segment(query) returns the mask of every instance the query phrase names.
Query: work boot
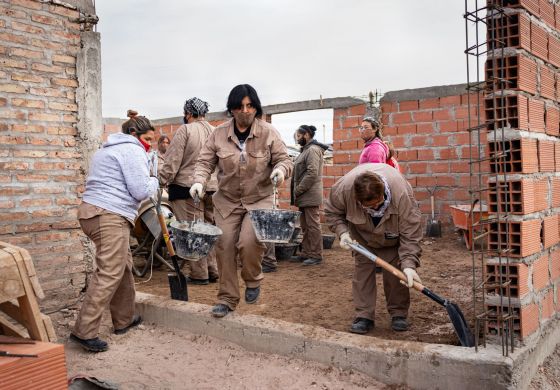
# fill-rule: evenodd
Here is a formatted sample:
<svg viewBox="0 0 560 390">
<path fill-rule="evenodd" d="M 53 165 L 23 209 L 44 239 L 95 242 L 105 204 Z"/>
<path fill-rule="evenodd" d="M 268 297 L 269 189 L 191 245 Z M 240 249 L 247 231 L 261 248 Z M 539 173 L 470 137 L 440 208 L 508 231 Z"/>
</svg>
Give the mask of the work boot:
<svg viewBox="0 0 560 390">
<path fill-rule="evenodd" d="M 209 283 L 209 279 L 196 279 L 189 277 L 187 277 L 187 283 L 189 283 L 195 285 L 208 285 Z"/>
<path fill-rule="evenodd" d="M 353 322 L 353 323 L 350 329 L 350 332 L 358 334 L 365 334 L 369 332 L 373 327 L 374 329 L 374 322 L 375 321 L 360 317 L 357 317 Z"/>
<path fill-rule="evenodd" d="M 125 328 L 119 329 L 114 329 L 114 333 L 118 335 L 123 334 L 127 332 L 132 328 L 137 326 L 141 324 L 143 320 L 141 316 L 139 315 L 134 315 L 132 322 L 127 326 Z"/>
<path fill-rule="evenodd" d="M 209 283 L 215 283 L 219 280 L 219 276 L 215 276 L 209 275 L 209 280 L 208 278 Z"/>
<path fill-rule="evenodd" d="M 247 287 L 245 291 L 245 302 L 249 304 L 253 304 L 258 300 L 260 293 L 260 286 L 253 288 L 251 288 Z"/>
<path fill-rule="evenodd" d="M 409 325 L 405 317 L 399 316 L 394 316 L 396 317 L 392 317 L 391 324 L 392 329 L 395 331 L 404 331 L 408 330 Z"/>
<path fill-rule="evenodd" d="M 82 346 L 86 350 L 92 352 L 103 352 L 108 350 L 108 343 L 102 340 L 97 337 L 92 339 L 82 339 L 78 337 L 73 334 L 70 334 L 70 340 L 76 342 Z"/>
<path fill-rule="evenodd" d="M 217 304 L 212 308 L 211 313 L 213 317 L 220 318 L 225 317 L 228 313 L 232 311 L 227 305 L 223 304 Z"/>
<path fill-rule="evenodd" d="M 288 260 L 291 262 L 300 262 L 300 263 L 307 259 L 307 257 L 298 255 L 299 256 L 290 256 L 292 257 Z"/>
<path fill-rule="evenodd" d="M 277 267 L 265 264 L 262 264 L 262 271 L 263 273 L 267 273 L 276 272 L 277 271 Z"/>
<path fill-rule="evenodd" d="M 318 265 L 322 263 L 322 259 L 318 258 L 306 258 L 308 259 L 304 260 L 302 264 L 305 266 L 316 265 Z"/>
</svg>

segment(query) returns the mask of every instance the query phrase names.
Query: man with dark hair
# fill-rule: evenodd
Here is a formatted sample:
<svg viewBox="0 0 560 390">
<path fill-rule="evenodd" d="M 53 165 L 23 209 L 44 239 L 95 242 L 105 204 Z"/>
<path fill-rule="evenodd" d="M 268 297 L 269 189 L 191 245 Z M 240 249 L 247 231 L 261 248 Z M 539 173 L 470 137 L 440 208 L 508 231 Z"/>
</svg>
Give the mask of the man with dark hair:
<svg viewBox="0 0 560 390">
<path fill-rule="evenodd" d="M 216 188 L 217 183 L 215 178 L 208 183 L 206 195 L 200 197 L 200 202 L 197 206 L 189 193 L 190 188 L 193 183 L 193 175 L 195 166 L 199 153 L 210 134 L 214 131 L 214 127 L 206 121 L 205 116 L 208 111 L 208 104 L 200 99 L 194 97 L 185 101 L 184 110 L 184 124 L 176 131 L 165 157 L 165 162 L 160 170 L 159 178 L 162 186 L 168 186 L 168 195 L 176 218 L 180 221 L 192 221 L 203 212 L 205 222 L 212 224 L 214 220 L 213 212 L 212 195 Z M 218 272 L 214 250 L 207 257 L 197 261 L 187 261 L 190 268 L 189 275 L 191 284 L 205 285 L 211 282 L 216 282 L 218 278 Z"/>
<path fill-rule="evenodd" d="M 223 232 L 217 243 L 216 252 L 220 277 L 219 284 L 218 301 L 211 311 L 214 317 L 223 317 L 235 309 L 240 299 L 236 257 L 238 253 L 242 266 L 241 276 L 246 285 L 245 302 L 251 304 L 256 302 L 260 294 L 260 283 L 263 278 L 261 262 L 266 246 L 258 241 L 248 213 L 251 209 L 273 208 L 273 180 L 279 185 L 291 175 L 293 164 L 279 133 L 272 125 L 261 119 L 262 109 L 260 101 L 254 88 L 247 84 L 235 86 L 229 96 L 227 103 L 227 111 L 234 118 L 217 127 L 207 140 L 198 158 L 190 191 L 191 196 L 202 196 L 211 174 L 217 166 L 219 187 L 213 197 L 216 224 Z"/>
<path fill-rule="evenodd" d="M 407 315 L 410 304 L 409 288 L 413 285 L 413 280 L 420 281 L 416 269 L 420 264 L 419 260 L 421 253 L 420 241 L 423 235 L 421 225 L 421 214 L 409 183 L 395 168 L 383 163 L 369 163 L 359 165 L 337 181 L 333 187 L 325 207 L 325 216 L 329 228 L 339 236 L 341 248 L 350 249 L 348 244 L 355 240 L 377 256 L 403 271 L 407 278 L 407 283 L 404 287 L 395 276 L 383 269 L 383 285 L 392 329 L 396 331 L 404 331 L 408 329 Z M 376 304 L 376 282 L 375 263 L 358 253 L 353 253 L 355 265 L 352 288 L 355 311 L 355 319 L 349 331 L 363 335 L 373 328 Z"/>
</svg>

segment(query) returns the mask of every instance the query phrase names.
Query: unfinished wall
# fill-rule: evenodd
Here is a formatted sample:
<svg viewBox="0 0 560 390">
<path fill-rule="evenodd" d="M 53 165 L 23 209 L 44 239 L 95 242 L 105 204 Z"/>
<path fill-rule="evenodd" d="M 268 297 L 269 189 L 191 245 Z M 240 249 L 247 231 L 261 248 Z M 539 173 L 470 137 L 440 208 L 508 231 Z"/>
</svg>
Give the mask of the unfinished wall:
<svg viewBox="0 0 560 390">
<path fill-rule="evenodd" d="M 101 111 L 90 111 L 85 119 L 80 106 L 96 100 L 95 93 L 100 94 L 100 74 L 97 68 L 97 81 L 91 77 L 88 85 L 90 97 L 78 103 L 77 91 L 81 81 L 88 78 L 82 74 L 91 65 L 85 64 L 79 71 L 76 58 L 99 61 L 98 34 L 84 31 L 95 19 L 92 1 L 69 1 L 63 2 L 47 1 L 14 0 L 0 2 L 0 117 L 2 121 L 0 127 L 0 240 L 22 246 L 30 252 L 47 298 L 43 304 L 47 307 L 59 307 L 75 299 L 84 286 L 86 264 L 82 247 L 82 236 L 76 217 L 76 209 L 83 186 L 84 176 L 84 151 L 81 144 L 81 136 L 90 133 L 94 125 L 100 135 Z M 88 35 L 91 42 L 84 45 L 83 34 Z M 89 51 L 84 53 L 82 45 Z"/>
<path fill-rule="evenodd" d="M 559 245 L 560 177 L 559 103 L 560 88 L 560 6 L 549 0 L 488 1 L 488 6 L 497 5 L 505 7 L 505 15 L 498 14 L 489 21 L 489 36 L 504 42 L 507 48 L 503 56 L 501 51 L 495 51 L 496 61 L 490 56 L 486 63 L 486 76 L 488 80 L 497 73 L 507 80 L 505 96 L 486 95 L 485 107 L 489 124 L 489 148 L 492 153 L 506 151 L 506 160 L 491 163 L 491 172 L 500 174 L 497 180 L 491 177 L 488 202 L 491 212 L 510 212 L 509 220 L 490 224 L 489 249 L 496 256 L 500 253 L 510 257 L 511 293 L 514 303 L 515 331 L 523 338 L 536 333 L 560 308 L 560 249 Z M 500 297 L 508 294 L 506 288 L 497 288 L 487 294 L 487 310 L 497 312 L 502 310 Z M 498 282 L 499 268 L 506 274 L 505 267 L 498 257 L 487 260 L 486 274 Z M 490 48 L 500 48 L 496 41 L 490 41 Z M 497 324 L 488 324 L 491 329 Z"/>
</svg>

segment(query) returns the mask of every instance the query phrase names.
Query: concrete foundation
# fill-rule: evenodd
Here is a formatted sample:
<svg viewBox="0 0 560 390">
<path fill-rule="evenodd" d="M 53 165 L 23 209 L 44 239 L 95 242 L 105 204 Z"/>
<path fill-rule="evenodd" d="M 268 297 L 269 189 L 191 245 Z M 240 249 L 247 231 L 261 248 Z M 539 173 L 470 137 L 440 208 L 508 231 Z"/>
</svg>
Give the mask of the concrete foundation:
<svg viewBox="0 0 560 390">
<path fill-rule="evenodd" d="M 519 348 L 507 358 L 502 356 L 501 347 L 490 345 L 476 353 L 474 349 L 453 346 L 389 340 L 360 336 L 302 324 L 295 324 L 254 315 L 240 315 L 233 313 L 222 319 L 211 318 L 209 305 L 177 301 L 155 295 L 137 293 L 137 308 L 146 321 L 172 328 L 183 329 L 196 334 L 203 334 L 232 342 L 252 351 L 276 354 L 333 365 L 340 368 L 358 370 L 387 384 L 403 384 L 415 389 L 523 389 L 527 387 L 539 364 L 554 350 L 554 346 L 560 341 L 559 319 L 550 321 L 547 328 L 533 345 Z"/>
</svg>

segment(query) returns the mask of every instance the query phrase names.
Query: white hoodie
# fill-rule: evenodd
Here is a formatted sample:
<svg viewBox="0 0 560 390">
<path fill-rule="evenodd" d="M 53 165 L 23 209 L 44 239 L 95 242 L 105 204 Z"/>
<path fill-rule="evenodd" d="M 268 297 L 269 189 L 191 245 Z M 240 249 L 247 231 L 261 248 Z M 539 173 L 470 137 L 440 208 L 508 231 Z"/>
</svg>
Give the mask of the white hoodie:
<svg viewBox="0 0 560 390">
<path fill-rule="evenodd" d="M 110 134 L 107 141 L 100 150 L 95 153 L 90 164 L 90 172 L 86 182 L 86 187 L 83 197 L 83 201 L 92 205 L 97 206 L 124 217 L 133 223 L 136 217 L 139 205 L 142 201 L 155 194 L 158 188 L 158 179 L 149 175 L 149 158 L 143 146 L 136 137 L 122 133 Z"/>
</svg>

